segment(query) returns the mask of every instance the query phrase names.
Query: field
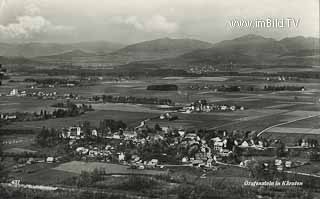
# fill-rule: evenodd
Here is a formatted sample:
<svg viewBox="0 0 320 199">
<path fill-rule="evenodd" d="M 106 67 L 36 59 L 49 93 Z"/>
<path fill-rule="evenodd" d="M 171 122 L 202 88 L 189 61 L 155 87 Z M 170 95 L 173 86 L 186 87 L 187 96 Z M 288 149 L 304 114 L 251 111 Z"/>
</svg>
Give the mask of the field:
<svg viewBox="0 0 320 199">
<path fill-rule="evenodd" d="M 103 169 L 106 173 L 107 174 L 133 174 L 152 175 L 156 175 L 165 174 L 166 172 L 167 171 L 159 170 L 145 170 L 131 169 L 127 166 L 109 163 L 93 162 L 72 161 L 67 163 L 62 164 L 57 167 L 53 168 L 56 170 L 75 173 L 79 175 L 82 171 L 86 171 L 91 172 L 95 169 Z"/>
<path fill-rule="evenodd" d="M 35 121 L 17 122 L 3 127 L 3 129 L 29 129 L 37 131 L 41 130 L 42 127 L 55 128 L 62 128 L 67 127 L 73 125 L 77 125 L 83 121 L 89 121 L 93 125 L 98 125 L 101 120 L 106 119 L 122 120 L 130 127 L 135 127 L 139 125 L 141 121 L 151 117 L 154 117 L 160 115 L 158 114 L 143 112 L 129 112 L 125 111 L 103 110 L 90 112 L 77 117 L 72 117 L 53 119 L 41 121 Z"/>
<path fill-rule="evenodd" d="M 49 100 L 44 100 L 38 99 L 34 97 L 13 97 L 1 96 L 0 99 L 0 110 L 4 112 L 10 113 L 19 112 L 35 112 L 40 113 L 41 109 L 51 111 L 55 109 L 49 106 L 53 104 L 57 101 Z"/>
<path fill-rule="evenodd" d="M 95 82 L 90 85 L 78 86 L 72 88 L 60 87 L 41 89 L 37 90 L 54 91 L 61 95 L 67 93 L 77 94 L 86 97 L 103 94 L 109 95 L 168 98 L 174 101 L 179 106 L 187 105 L 199 99 L 206 99 L 209 103 L 228 104 L 232 104 L 246 107 L 244 111 L 200 113 L 185 114 L 181 113 L 173 113 L 179 117 L 173 121 L 154 119 L 147 122 L 147 125 L 153 126 L 157 123 L 164 127 L 171 127 L 187 129 L 218 129 L 231 131 L 234 130 L 259 132 L 267 128 L 281 123 L 293 121 L 304 117 L 313 116 L 319 114 L 320 108 L 319 101 L 320 93 L 318 80 L 282 83 L 289 85 L 303 86 L 307 89 L 304 91 L 287 91 L 271 92 L 267 91 L 239 92 L 215 92 L 211 90 L 191 90 L 189 85 L 203 85 L 208 84 L 217 86 L 226 85 L 251 85 L 262 87 L 267 84 L 270 85 L 279 85 L 279 82 L 265 82 L 263 78 L 242 76 L 234 77 L 223 76 L 221 77 L 165 77 L 155 78 L 155 77 L 116 81 L 106 78 L 100 81 Z M 159 117 L 165 111 L 151 105 L 125 104 L 102 103 L 100 104 L 93 104 L 94 111 L 75 117 L 53 119 L 41 121 L 21 122 L 16 122 L 6 126 L 1 127 L 2 132 L 8 129 L 33 130 L 37 133 L 43 126 L 51 128 L 62 128 L 77 125 L 84 121 L 88 121 L 95 126 L 99 125 L 99 121 L 106 119 L 122 120 L 131 128 L 138 126 L 142 120 Z M 307 119 L 293 122 L 280 126 L 283 129 L 271 129 L 267 132 L 263 133 L 262 136 L 270 138 L 280 138 L 289 144 L 294 143 L 298 138 L 305 137 L 312 137 L 320 140 L 320 136 L 318 130 L 310 130 L 311 133 L 302 132 L 300 129 L 293 133 L 293 128 L 320 129 L 319 116 Z M 0 96 L 0 110 L 6 112 L 13 112 L 18 111 L 25 112 L 38 112 L 42 109 L 51 110 L 53 109 L 49 106 L 58 101 L 48 100 L 42 100 L 30 97 L 14 97 Z M 154 91 L 146 90 L 147 86 L 154 84 L 174 84 L 178 85 L 178 91 Z M 0 93 L 4 94 L 13 88 L 24 89 L 25 85 L 20 82 L 12 82 L 0 88 Z M 32 141 L 26 142 L 4 147 L 11 148 L 17 148 L 34 150 L 30 146 Z M 19 81 L 30 77 L 25 76 L 13 75 L 12 78 Z M 82 100 L 75 103 L 84 103 L 87 101 Z M 71 75 L 65 78 L 76 78 Z M 33 78 L 40 78 L 38 75 Z"/>
<path fill-rule="evenodd" d="M 213 129 L 238 130 L 244 131 L 249 130 L 258 132 L 270 126 L 307 116 L 317 114 L 320 109 L 318 102 L 320 93 L 316 83 L 312 82 L 301 83 L 301 82 L 287 84 L 304 86 L 308 89 L 303 92 L 292 91 L 292 92 L 283 91 L 279 92 L 214 92 L 206 90 L 191 90 L 187 87 L 192 84 L 204 84 L 208 83 L 216 85 L 236 85 L 241 79 L 241 84 L 246 85 L 254 85 L 263 86 L 265 83 L 260 79 L 254 79 L 245 77 L 178 77 L 146 78 L 142 79 L 118 81 L 118 82 L 106 79 L 88 86 L 83 86 L 71 88 L 61 88 L 61 87 L 45 89 L 49 91 L 55 91 L 59 94 L 68 93 L 78 94 L 84 97 L 103 94 L 127 96 L 167 98 L 171 99 L 179 105 L 189 104 L 195 100 L 206 99 L 208 102 L 222 104 L 234 104 L 244 106 L 246 110 L 242 111 L 228 112 L 196 113 L 189 114 L 175 113 L 179 120 L 171 121 L 156 119 L 148 122 L 148 125 L 152 126 L 158 123 L 162 126 L 168 126 L 187 129 L 196 129 L 200 128 Z M 103 119 L 109 119 L 122 120 L 127 123 L 129 127 L 135 127 L 144 119 L 158 117 L 164 111 L 151 106 L 127 104 L 116 104 L 106 103 L 104 104 L 93 104 L 95 111 L 76 117 L 53 119 L 44 121 L 18 122 L 2 127 L 2 129 L 31 129 L 37 131 L 44 126 L 51 128 L 61 128 L 79 124 L 82 121 L 88 121 L 94 125 L 98 125 L 99 121 Z M 38 111 L 41 109 L 50 109 L 54 101 L 46 100 L 39 100 L 34 98 L 8 97 L 2 96 L 0 99 L 0 106 L 5 108 L 7 112 L 22 111 Z M 288 124 L 283 127 L 298 128 L 319 128 L 319 124 L 316 117 L 311 119 Z M 154 91 L 146 90 L 147 85 L 154 84 L 165 84 L 163 83 L 178 84 L 179 91 Z M 20 82 L 19 84 L 11 87 L 21 87 Z"/>
<path fill-rule="evenodd" d="M 55 164 L 39 163 L 36 164 L 28 165 L 21 169 L 23 171 L 19 172 L 12 172 L 11 171 L 10 176 L 15 179 L 20 179 L 22 183 L 29 184 L 34 184 L 53 185 L 58 184 L 69 178 L 76 176 L 78 176 L 77 174 L 70 172 L 62 171 L 53 169 L 53 168 L 58 165 Z"/>
</svg>

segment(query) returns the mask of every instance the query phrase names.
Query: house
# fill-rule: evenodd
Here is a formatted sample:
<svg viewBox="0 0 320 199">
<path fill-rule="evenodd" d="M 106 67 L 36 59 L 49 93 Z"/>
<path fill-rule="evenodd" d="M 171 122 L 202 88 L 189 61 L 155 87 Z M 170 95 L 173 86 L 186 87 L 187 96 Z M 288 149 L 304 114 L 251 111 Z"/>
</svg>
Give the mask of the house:
<svg viewBox="0 0 320 199">
<path fill-rule="evenodd" d="M 180 129 L 179 128 L 178 133 L 182 138 L 184 136 L 186 132 L 184 131 L 186 130 Z"/>
<path fill-rule="evenodd" d="M 125 139 L 129 140 L 127 139 L 133 139 L 137 137 L 137 132 L 135 131 L 125 131 L 124 130 L 123 135 L 125 138 Z"/>
<path fill-rule="evenodd" d="M 204 161 L 202 160 L 194 160 L 190 159 L 193 166 L 196 166 L 201 167 L 199 166 L 204 165 Z"/>
<path fill-rule="evenodd" d="M 54 157 L 47 157 L 46 160 L 47 163 L 53 163 L 54 161 Z"/>
<path fill-rule="evenodd" d="M 141 158 L 137 155 L 133 155 L 131 156 L 132 162 L 138 162 L 140 159 Z"/>
<path fill-rule="evenodd" d="M 285 167 L 287 168 L 291 168 L 292 166 L 292 161 L 285 161 Z"/>
<path fill-rule="evenodd" d="M 66 136 L 71 139 L 80 139 L 82 136 L 83 132 L 82 132 L 80 127 L 69 127 L 68 132 L 67 130 Z"/>
<path fill-rule="evenodd" d="M 90 157 L 94 157 L 98 156 L 99 152 L 96 150 L 89 150 L 89 155 Z"/>
<path fill-rule="evenodd" d="M 117 132 L 113 134 L 112 138 L 115 139 L 121 139 L 120 133 L 118 132 Z"/>
<path fill-rule="evenodd" d="M 94 129 L 91 131 L 91 135 L 97 137 L 98 135 L 98 133 L 96 129 Z"/>
<path fill-rule="evenodd" d="M 227 157 L 228 156 L 233 152 L 227 149 L 222 149 L 218 154 L 223 157 Z"/>
<path fill-rule="evenodd" d="M 221 108 L 219 109 L 224 111 L 228 109 L 229 108 L 225 105 L 223 105 L 220 107 Z"/>
<path fill-rule="evenodd" d="M 198 160 L 207 160 L 207 153 L 196 153 L 195 155 L 195 159 Z"/>
<path fill-rule="evenodd" d="M 239 146 L 241 147 L 245 147 L 243 148 L 248 147 L 249 147 L 249 143 L 247 141 L 243 141 L 241 145 Z"/>
<path fill-rule="evenodd" d="M 125 159 L 125 157 L 124 152 L 123 154 L 122 152 L 118 154 L 118 158 L 119 162 L 126 160 Z"/>
<path fill-rule="evenodd" d="M 158 159 L 152 159 L 149 163 L 149 165 L 156 166 L 157 166 L 159 162 Z"/>
<path fill-rule="evenodd" d="M 18 89 L 13 89 L 9 92 L 9 96 L 18 96 L 19 94 L 19 93 Z"/>
<path fill-rule="evenodd" d="M 164 133 L 165 134 L 169 134 L 171 131 L 172 130 L 168 127 L 161 127 L 161 128 Z"/>
<path fill-rule="evenodd" d="M 75 149 L 77 150 L 76 151 L 77 153 L 86 154 L 89 152 L 89 149 L 87 149 L 83 147 L 79 147 Z"/>
<path fill-rule="evenodd" d="M 200 140 L 200 138 L 196 135 L 198 134 L 193 133 L 189 133 L 187 134 L 186 135 L 184 138 L 186 139 L 193 140 Z"/>
<path fill-rule="evenodd" d="M 181 161 L 183 163 L 187 163 L 188 161 L 188 157 L 183 157 Z"/>
<path fill-rule="evenodd" d="M 207 167 L 211 168 L 212 166 L 213 159 L 211 158 L 207 160 L 206 167 Z"/>
<path fill-rule="evenodd" d="M 154 135 L 153 134 L 152 139 L 156 141 L 159 140 L 164 140 L 164 137 L 162 135 L 156 134 L 157 135 Z"/>
<path fill-rule="evenodd" d="M 211 141 L 213 141 L 214 145 L 213 143 L 214 149 L 216 151 L 221 151 L 223 149 L 224 145 L 224 143 L 220 137 L 214 137 L 216 138 L 212 138 Z"/>
</svg>

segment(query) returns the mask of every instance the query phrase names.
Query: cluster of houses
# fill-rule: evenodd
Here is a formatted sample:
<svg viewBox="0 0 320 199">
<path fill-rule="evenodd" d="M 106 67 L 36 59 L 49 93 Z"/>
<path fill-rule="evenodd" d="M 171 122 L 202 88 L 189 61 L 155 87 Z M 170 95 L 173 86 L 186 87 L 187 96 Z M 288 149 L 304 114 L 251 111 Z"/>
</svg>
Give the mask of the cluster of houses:
<svg viewBox="0 0 320 199">
<path fill-rule="evenodd" d="M 211 72 L 215 72 L 219 71 L 214 65 L 206 64 L 200 64 L 198 65 L 191 65 L 190 64 L 189 69 L 188 71 L 192 73 L 199 74 L 206 74 Z"/>
<path fill-rule="evenodd" d="M 172 114 L 173 113 L 167 112 L 165 113 L 160 115 L 160 119 L 163 120 L 171 120 L 169 121 L 174 120 L 178 119 L 178 117 L 177 116 Z"/>
<path fill-rule="evenodd" d="M 131 164 L 131 167 L 141 169 L 154 167 L 160 163 L 158 159 L 143 159 L 136 154 L 132 155 L 128 158 L 124 150 L 129 142 L 134 151 L 140 147 L 142 147 L 146 144 L 154 142 L 166 142 L 171 149 L 180 153 L 178 149 L 184 148 L 187 152 L 180 156 L 175 157 L 182 157 L 176 161 L 180 164 L 185 164 L 197 167 L 214 168 L 215 163 L 229 161 L 233 163 L 239 162 L 239 158 L 236 162 L 235 156 L 239 155 L 239 149 L 242 160 L 239 166 L 246 167 L 248 161 L 242 158 L 257 154 L 262 154 L 268 156 L 276 156 L 278 148 L 281 148 L 281 143 L 277 140 L 273 141 L 254 136 L 254 132 L 244 135 L 236 136 L 225 131 L 216 132 L 214 136 L 209 138 L 199 136 L 202 135 L 192 132 L 188 132 L 183 129 L 173 129 L 169 127 L 162 127 L 154 133 L 149 133 L 145 136 L 140 136 L 142 131 L 147 131 L 148 129 L 145 121 L 142 121 L 141 124 L 134 129 L 120 129 L 112 133 L 110 128 L 107 133 L 94 128 L 90 130 L 89 136 L 104 139 L 113 140 L 104 145 L 91 143 L 89 144 L 84 144 L 78 140 L 83 140 L 86 136 L 80 126 L 70 127 L 61 131 L 61 138 L 69 140 L 69 145 L 75 153 L 85 158 L 90 158 L 101 161 L 116 161 L 123 164 Z M 272 165 L 275 165 L 279 171 L 284 168 L 289 168 L 299 165 L 290 160 L 275 161 Z M 302 140 L 299 148 L 308 147 L 315 145 L 310 141 Z M 289 150 L 287 146 L 287 151 Z"/>
<path fill-rule="evenodd" d="M 209 103 L 205 100 L 199 100 L 195 102 L 188 106 L 183 107 L 181 111 L 186 113 L 199 112 L 204 112 L 223 111 L 229 111 L 244 110 L 244 107 L 242 106 L 230 105 L 222 104 L 224 105 L 215 104 L 211 104 Z"/>
<path fill-rule="evenodd" d="M 280 76 L 273 76 L 275 77 L 272 76 L 270 77 L 266 77 L 265 80 L 268 81 L 287 81 L 292 79 L 292 77 Z"/>
<path fill-rule="evenodd" d="M 77 100 L 81 99 L 81 96 L 70 93 L 66 93 L 58 96 L 56 91 L 51 92 L 37 91 L 33 92 L 29 92 L 24 90 L 20 91 L 19 89 L 12 89 L 6 96 L 24 97 L 37 97 L 40 99 L 63 99 L 68 100 L 73 99 Z M 32 86 L 31 88 L 33 88 Z"/>
<path fill-rule="evenodd" d="M 17 119 L 17 115 L 13 113 L 1 113 L 0 116 L 0 120 L 12 121 Z"/>
<path fill-rule="evenodd" d="M 302 139 L 298 141 L 297 146 L 300 146 L 304 148 L 314 148 L 318 145 L 318 141 L 314 139 Z"/>
<path fill-rule="evenodd" d="M 19 91 L 19 89 L 13 89 L 6 95 L 9 96 L 24 97 L 28 96 L 35 97 L 39 97 L 43 98 L 47 97 L 48 98 L 52 98 L 56 96 L 58 94 L 55 92 L 45 92 L 41 91 L 33 92 L 28 92 L 24 90 L 23 91 Z"/>
<path fill-rule="evenodd" d="M 280 172 L 285 170 L 302 166 L 306 164 L 308 164 L 308 162 L 301 161 L 295 160 L 294 161 L 287 158 L 275 158 L 268 160 L 262 160 L 258 161 L 253 158 L 254 159 L 251 159 L 245 160 L 240 163 L 240 167 L 246 168 L 250 168 L 252 165 L 256 163 L 261 164 L 264 171 L 275 170 L 280 171 Z"/>
<path fill-rule="evenodd" d="M 9 92 L 7 95 L 8 96 L 19 96 L 17 97 L 23 96 L 21 97 L 26 96 L 27 96 L 27 95 L 26 91 L 20 91 L 17 89 L 13 89 L 10 91 Z"/>
</svg>

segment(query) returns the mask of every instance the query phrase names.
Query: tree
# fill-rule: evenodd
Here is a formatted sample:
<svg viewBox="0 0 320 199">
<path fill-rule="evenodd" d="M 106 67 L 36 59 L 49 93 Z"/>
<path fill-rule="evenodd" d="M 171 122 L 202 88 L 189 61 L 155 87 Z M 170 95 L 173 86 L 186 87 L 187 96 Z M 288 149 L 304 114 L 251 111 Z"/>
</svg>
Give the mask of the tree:
<svg viewBox="0 0 320 199">
<path fill-rule="evenodd" d="M 162 130 L 159 124 L 157 124 L 159 123 L 155 124 L 154 129 L 157 131 L 161 131 Z"/>
<path fill-rule="evenodd" d="M 278 157 L 283 157 L 285 154 L 285 145 L 280 139 L 276 145 L 276 153 Z"/>
</svg>

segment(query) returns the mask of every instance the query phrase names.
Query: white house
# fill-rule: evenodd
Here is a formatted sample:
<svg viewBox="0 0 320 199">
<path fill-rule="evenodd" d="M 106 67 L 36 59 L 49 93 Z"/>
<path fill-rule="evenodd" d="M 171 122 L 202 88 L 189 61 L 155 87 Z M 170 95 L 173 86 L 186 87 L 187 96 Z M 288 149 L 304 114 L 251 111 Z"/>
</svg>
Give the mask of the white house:
<svg viewBox="0 0 320 199">
<path fill-rule="evenodd" d="M 81 137 L 82 133 L 81 128 L 79 127 L 70 127 L 68 130 L 67 135 L 68 133 L 69 138 L 74 139 L 79 139 Z"/>
<path fill-rule="evenodd" d="M 96 129 L 93 129 L 91 133 L 92 136 L 96 136 L 97 138 L 98 134 L 98 133 Z"/>
<path fill-rule="evenodd" d="M 241 145 L 239 146 L 244 147 L 249 147 L 249 145 L 247 141 L 243 141 Z"/>
<path fill-rule="evenodd" d="M 54 157 L 47 157 L 46 160 L 47 163 L 53 163 L 54 161 Z"/>
<path fill-rule="evenodd" d="M 125 160 L 125 156 L 124 153 L 121 152 L 118 156 L 119 163 L 121 161 L 123 161 Z"/>
</svg>

